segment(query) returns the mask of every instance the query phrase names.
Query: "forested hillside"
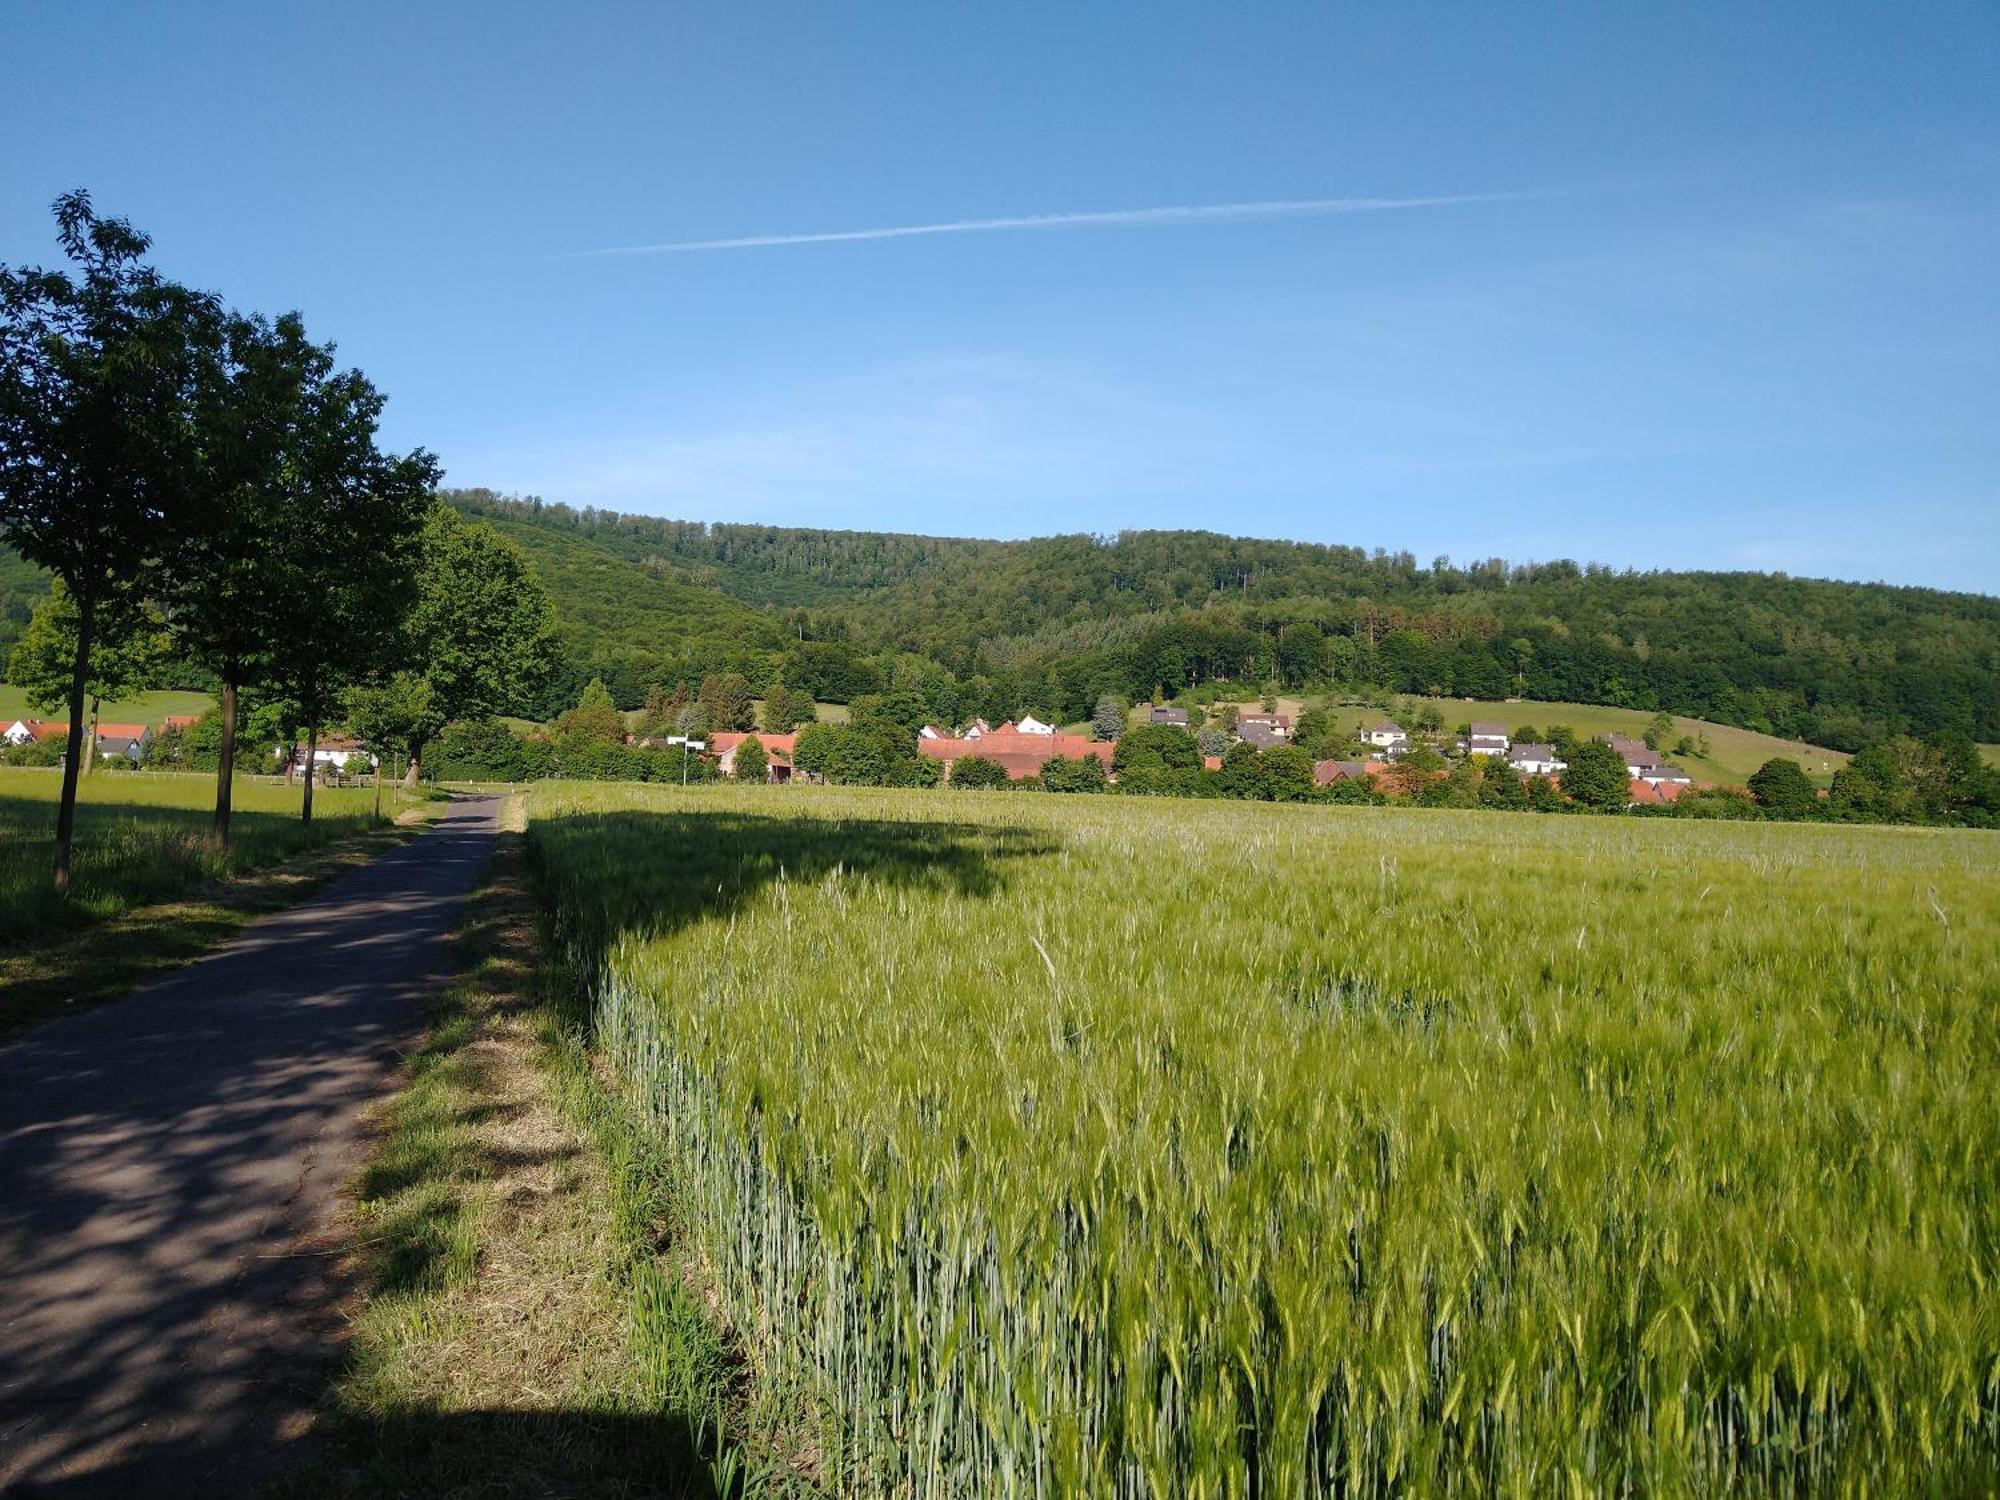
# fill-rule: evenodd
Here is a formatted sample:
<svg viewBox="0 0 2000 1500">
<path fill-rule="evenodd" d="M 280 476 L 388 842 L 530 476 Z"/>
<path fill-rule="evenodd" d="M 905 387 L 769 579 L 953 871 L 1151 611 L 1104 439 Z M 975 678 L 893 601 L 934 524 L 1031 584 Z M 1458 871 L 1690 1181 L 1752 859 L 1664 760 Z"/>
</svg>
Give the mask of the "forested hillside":
<svg viewBox="0 0 2000 1500">
<path fill-rule="evenodd" d="M 463 510 L 492 519 L 536 556 L 585 670 L 617 669 L 620 698 L 633 696 L 632 667 L 650 660 L 686 664 L 688 677 L 727 668 L 844 697 L 855 659 L 901 652 L 890 674 L 949 676 L 969 702 L 1007 714 L 1029 705 L 1080 718 L 1101 691 L 1141 696 L 1216 678 L 1296 687 L 1325 681 L 1482 698 L 1512 696 L 1664 709 L 1850 750 L 1900 731 L 1962 730 L 1984 740 L 2000 739 L 2000 600 L 1986 596 L 1750 573 L 1625 573 L 1570 562 L 1419 565 L 1410 555 L 1187 532 L 1140 532 L 1005 542 L 672 521 L 463 491 L 450 496 Z M 880 674 L 861 665 L 862 688 Z"/>
<path fill-rule="evenodd" d="M 1039 712 L 1080 720 L 1104 691 L 1137 699 L 1218 679 L 1259 686 L 1378 685 L 1397 692 L 1598 703 L 1670 711 L 1852 751 L 1896 733 L 1953 729 L 2000 741 L 2000 600 L 1991 597 L 1750 573 L 1625 573 L 1572 563 L 1420 565 L 1410 555 L 1174 531 L 1009 542 L 686 522 L 553 505 L 474 490 L 447 494 L 462 512 L 484 518 L 525 552 L 554 602 L 567 663 L 539 704 L 550 714 L 570 704 L 589 677 L 603 676 L 622 705 L 637 706 L 649 686 L 740 671 L 760 690 L 776 679 L 834 701 L 892 686 L 921 690 L 940 716 Z M 43 575 L 0 548 L 0 661 L 47 585 Z"/>
</svg>

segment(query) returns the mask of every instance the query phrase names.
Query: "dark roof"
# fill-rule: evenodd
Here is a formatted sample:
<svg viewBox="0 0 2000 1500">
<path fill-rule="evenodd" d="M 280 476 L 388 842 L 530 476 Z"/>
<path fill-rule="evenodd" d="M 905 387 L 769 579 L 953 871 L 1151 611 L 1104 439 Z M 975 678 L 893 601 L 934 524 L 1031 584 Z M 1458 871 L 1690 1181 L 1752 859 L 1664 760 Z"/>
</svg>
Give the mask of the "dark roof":
<svg viewBox="0 0 2000 1500">
<path fill-rule="evenodd" d="M 1509 738 L 1509 732 L 1505 725 L 1492 722 L 1473 722 L 1470 726 L 1470 734 L 1476 738 Z"/>
<path fill-rule="evenodd" d="M 1358 779 L 1367 773 L 1367 763 L 1357 761 L 1323 760 L 1314 765 L 1314 780 L 1317 785 L 1327 785 L 1343 779 Z"/>
<path fill-rule="evenodd" d="M 1157 724 L 1162 723 L 1184 725 L 1189 724 L 1189 714 L 1186 709 L 1167 705 L 1152 705 L 1149 712 L 1150 722 Z"/>
<path fill-rule="evenodd" d="M 1548 744 L 1530 743 L 1514 743 L 1510 750 L 1510 758 L 1518 759 L 1551 760 L 1558 759 L 1552 746 Z"/>
</svg>

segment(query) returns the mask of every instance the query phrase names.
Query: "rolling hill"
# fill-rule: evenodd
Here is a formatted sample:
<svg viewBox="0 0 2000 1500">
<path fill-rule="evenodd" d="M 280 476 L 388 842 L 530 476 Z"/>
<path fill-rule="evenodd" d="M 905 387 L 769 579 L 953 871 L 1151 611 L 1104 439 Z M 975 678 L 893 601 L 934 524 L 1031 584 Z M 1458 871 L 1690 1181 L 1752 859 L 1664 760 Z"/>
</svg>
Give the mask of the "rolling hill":
<svg viewBox="0 0 2000 1500">
<path fill-rule="evenodd" d="M 1489 702 L 1515 698 L 1649 714 L 1653 710 L 1847 752 L 1894 734 L 1955 730 L 2000 743 L 2000 598 L 1752 573 L 1619 572 L 1570 562 L 1419 565 L 1411 555 L 1179 531 L 1005 541 L 689 522 L 562 506 L 469 489 L 444 496 L 518 545 L 553 599 L 566 667 L 533 707 L 548 715 L 570 704 L 590 676 L 603 676 L 622 705 L 636 705 L 650 686 L 738 670 L 759 690 L 780 675 L 830 701 L 886 686 L 921 686 L 940 714 L 1007 716 L 1028 707 L 1063 721 L 1082 718 L 1106 691 L 1137 700 L 1213 681 L 1301 691 L 1368 684 L 1401 693 Z M 39 572 L 0 548 L 0 653 L 8 649 L 46 583 Z"/>
<path fill-rule="evenodd" d="M 1515 697 L 1674 713 L 1850 751 L 1892 733 L 1952 729 L 2000 740 L 2000 598 L 1756 573 L 1624 572 L 1567 562 L 1419 566 L 1411 555 L 1188 532 L 1146 532 L 1001 541 L 695 523 L 556 505 L 464 490 L 452 502 L 525 538 L 531 531 L 586 543 L 666 583 L 736 599 L 799 640 L 846 642 L 858 653 L 907 652 L 1072 719 L 1102 690 L 1142 696 L 1211 679 L 1273 681 L 1289 689 L 1321 679 L 1376 683 L 1401 692 L 1488 700 Z"/>
</svg>

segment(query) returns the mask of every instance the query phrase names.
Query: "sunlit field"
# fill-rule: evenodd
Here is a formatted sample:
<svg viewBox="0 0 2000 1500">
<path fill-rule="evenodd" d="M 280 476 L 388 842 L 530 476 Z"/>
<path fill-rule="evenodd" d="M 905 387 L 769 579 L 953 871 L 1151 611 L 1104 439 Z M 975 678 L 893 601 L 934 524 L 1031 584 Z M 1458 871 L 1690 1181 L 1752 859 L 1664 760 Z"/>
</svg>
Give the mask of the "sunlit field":
<svg viewBox="0 0 2000 1500">
<path fill-rule="evenodd" d="M 205 845 L 215 791 L 214 775 L 99 770 L 81 779 L 72 885 L 66 896 L 49 889 L 60 774 L 55 769 L 0 767 L 0 947 L 169 896 L 199 880 L 260 867 L 368 828 L 372 820 L 374 791 L 356 788 L 315 788 L 313 825 L 299 823 L 302 787 L 239 778 L 234 790 L 233 847 L 226 855 Z"/>
<path fill-rule="evenodd" d="M 822 1462 L 834 1490 L 933 1495 L 1988 1493 L 2000 1477 L 2000 1010 L 2000 839 L 1990 834 L 1201 804 L 1017 794 L 541 785 L 531 795 L 532 832 L 571 951 L 594 986 L 598 1036 L 682 1172 L 685 1206 L 732 1318 L 764 1369 L 805 1380 L 825 1401 Z"/>
</svg>

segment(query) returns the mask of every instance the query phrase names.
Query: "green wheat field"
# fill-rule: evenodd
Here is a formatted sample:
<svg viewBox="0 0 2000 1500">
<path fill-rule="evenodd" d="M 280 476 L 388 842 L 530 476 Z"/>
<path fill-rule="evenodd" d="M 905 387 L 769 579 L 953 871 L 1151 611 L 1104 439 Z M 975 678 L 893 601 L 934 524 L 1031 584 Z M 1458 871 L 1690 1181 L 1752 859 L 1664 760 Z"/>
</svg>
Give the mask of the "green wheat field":
<svg viewBox="0 0 2000 1500">
<path fill-rule="evenodd" d="M 834 1492 L 929 1496 L 1991 1494 L 2000 1471 L 2000 842 L 1992 834 L 816 788 L 640 788 L 546 784 L 530 793 L 531 837 L 604 1049 L 676 1164 L 685 1214 L 756 1369 L 815 1394 L 817 1466 Z"/>
</svg>

